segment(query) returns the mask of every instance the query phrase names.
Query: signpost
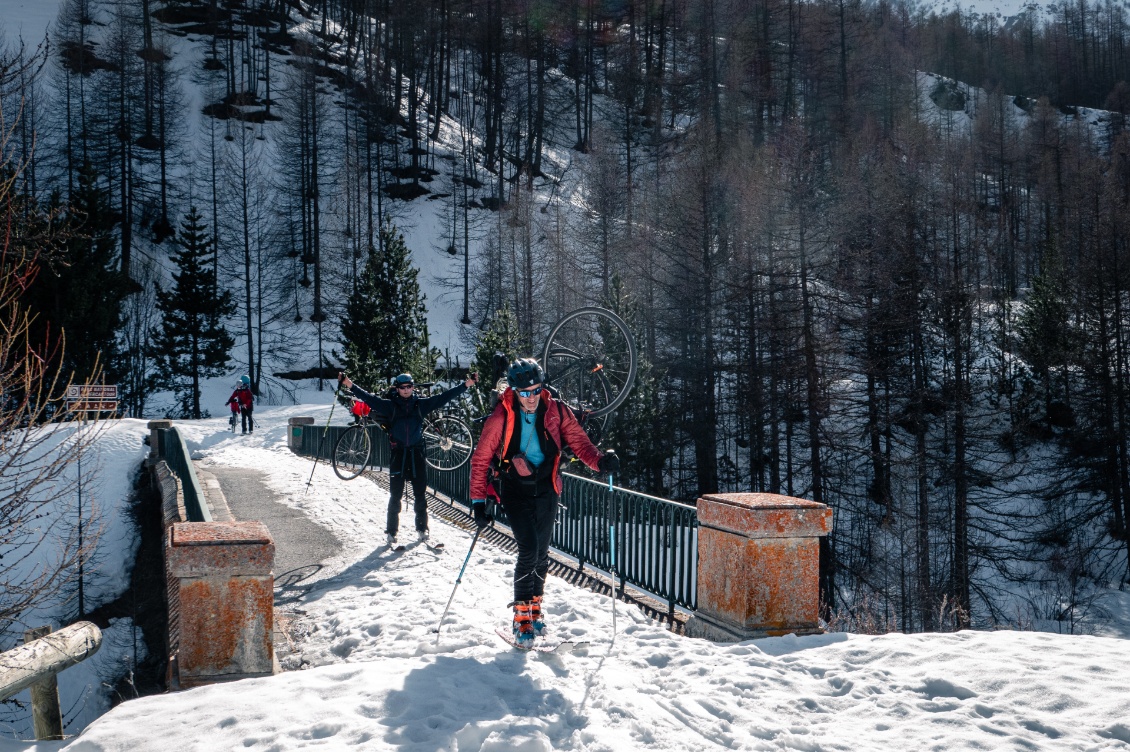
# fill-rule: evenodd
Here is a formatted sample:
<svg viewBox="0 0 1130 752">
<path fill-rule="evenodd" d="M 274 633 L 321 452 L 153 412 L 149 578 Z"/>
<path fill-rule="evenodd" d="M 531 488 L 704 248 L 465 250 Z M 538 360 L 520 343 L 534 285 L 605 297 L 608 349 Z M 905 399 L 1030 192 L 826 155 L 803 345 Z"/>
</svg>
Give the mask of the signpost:
<svg viewBox="0 0 1130 752">
<path fill-rule="evenodd" d="M 67 387 L 65 398 L 68 404 L 69 409 L 76 412 L 111 412 L 116 411 L 118 406 L 119 394 L 117 385 L 84 384 L 75 384 Z"/>
<path fill-rule="evenodd" d="M 79 413 L 81 422 L 85 422 L 86 413 L 116 412 L 118 408 L 118 386 L 101 384 L 72 384 L 67 387 L 65 397 L 69 411 Z M 78 607 L 80 619 L 85 616 L 84 593 L 84 570 L 82 488 L 82 447 L 80 442 L 77 461 L 78 479 Z"/>
</svg>

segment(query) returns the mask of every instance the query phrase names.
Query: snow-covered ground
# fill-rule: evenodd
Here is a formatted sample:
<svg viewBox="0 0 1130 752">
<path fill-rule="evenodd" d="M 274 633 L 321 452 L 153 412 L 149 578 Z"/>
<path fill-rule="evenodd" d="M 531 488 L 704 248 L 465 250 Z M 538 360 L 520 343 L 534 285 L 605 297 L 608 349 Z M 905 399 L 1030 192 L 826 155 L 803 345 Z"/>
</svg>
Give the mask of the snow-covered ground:
<svg viewBox="0 0 1130 752">
<path fill-rule="evenodd" d="M 222 418 L 181 424 L 200 463 L 260 468 L 283 502 L 306 511 L 343 541 L 344 550 L 298 602 L 285 607 L 295 644 L 280 675 L 128 701 L 65 743 L 0 742 L 0 752 L 59 750 L 291 750 L 295 749 L 516 750 L 963 750 L 967 749 L 1122 750 L 1130 743 L 1129 694 L 1123 673 L 1130 660 L 1130 642 L 1118 638 L 1006 631 L 870 636 L 837 633 L 810 637 L 782 637 L 727 645 L 673 635 L 636 610 L 619 603 L 613 633 L 612 601 L 551 577 L 546 598 L 550 628 L 559 635 L 589 643 L 563 655 L 523 654 L 509 649 L 493 632 L 507 621 L 513 556 L 482 542 L 475 548 L 438 641 L 434 629 L 471 541 L 469 532 L 432 518 L 433 535 L 448 547 L 438 554 L 419 546 L 394 554 L 379 544 L 388 496 L 367 479 L 344 482 L 320 465 L 307 492 L 311 463 L 285 449 L 286 418 L 303 413 L 324 421 L 329 405 L 261 409 L 255 436 L 232 436 Z"/>
<path fill-rule="evenodd" d="M 84 567 L 84 602 L 87 613 L 111 601 L 127 591 L 138 541 L 129 506 L 134 478 L 148 450 L 141 442 L 146 432 L 145 421 L 125 419 L 80 427 L 74 424 L 45 427 L 57 447 L 68 447 L 76 430 L 97 437 L 81 459 L 82 509 L 87 543 L 98 540 Z M 103 633 L 102 649 L 92 658 L 60 674 L 60 702 L 67 727 L 81 729 L 108 710 L 114 683 L 144 657 L 144 645 L 129 618 L 115 620 Z M 21 571 L 30 572 L 59 556 L 64 540 L 74 532 L 79 506 L 77 493 L 56 500 L 40 510 L 36 523 L 43 532 L 41 544 L 33 551 L 0 547 L 0 557 L 19 558 Z M 47 591 L 36 608 L 25 613 L 13 629 L 17 635 L 24 629 L 48 625 L 57 630 L 76 609 L 74 581 Z M 0 736 L 29 734 L 31 726 L 27 713 L 8 706 L 0 706 Z M 73 461 L 64 472 L 73 483 L 79 476 L 79 464 Z M 26 691 L 15 696 L 15 700 L 26 703 L 30 694 Z"/>
</svg>

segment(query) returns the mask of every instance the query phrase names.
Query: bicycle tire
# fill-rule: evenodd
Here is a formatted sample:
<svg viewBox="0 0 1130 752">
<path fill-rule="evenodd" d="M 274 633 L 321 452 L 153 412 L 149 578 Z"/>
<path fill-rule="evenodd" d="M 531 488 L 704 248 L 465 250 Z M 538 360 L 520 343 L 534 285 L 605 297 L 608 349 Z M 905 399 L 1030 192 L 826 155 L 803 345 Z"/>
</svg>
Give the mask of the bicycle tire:
<svg viewBox="0 0 1130 752">
<path fill-rule="evenodd" d="M 599 415 L 594 412 L 594 404 L 605 405 L 611 402 L 612 389 L 603 371 L 596 371 L 596 376 L 589 388 L 595 392 L 596 399 L 574 403 L 573 399 L 566 402 L 573 411 L 594 445 L 598 446 L 610 416 L 608 412 Z M 568 360 L 570 355 L 563 353 L 557 352 L 550 355 L 551 359 Z"/>
<path fill-rule="evenodd" d="M 364 425 L 358 424 L 347 429 L 338 439 L 335 443 L 332 459 L 332 465 L 335 473 L 343 480 L 350 480 L 359 476 L 368 465 L 372 450 L 371 441 L 368 430 Z"/>
<path fill-rule="evenodd" d="M 424 425 L 425 449 L 425 460 L 428 465 L 438 470 L 449 471 L 459 468 L 469 460 L 473 449 L 473 437 L 469 427 L 460 419 L 452 415 L 441 415 L 436 417 L 427 417 Z"/>
<path fill-rule="evenodd" d="M 591 365 L 590 374 L 603 372 L 601 379 L 613 393 L 607 403 L 595 406 L 590 412 L 596 418 L 612 412 L 626 400 L 634 384 L 637 366 L 636 348 L 634 339 L 626 323 L 613 312 L 600 307 L 590 306 L 571 311 L 555 324 L 547 338 L 543 352 L 542 364 L 546 372 L 546 383 L 555 387 L 567 402 L 580 404 L 586 397 L 595 395 L 598 380 L 594 377 L 586 381 L 583 376 L 574 384 L 565 384 L 563 379 L 553 373 L 554 369 L 562 370 L 561 363 L 568 360 Z M 614 337 L 611 343 L 605 341 L 602 330 Z"/>
</svg>

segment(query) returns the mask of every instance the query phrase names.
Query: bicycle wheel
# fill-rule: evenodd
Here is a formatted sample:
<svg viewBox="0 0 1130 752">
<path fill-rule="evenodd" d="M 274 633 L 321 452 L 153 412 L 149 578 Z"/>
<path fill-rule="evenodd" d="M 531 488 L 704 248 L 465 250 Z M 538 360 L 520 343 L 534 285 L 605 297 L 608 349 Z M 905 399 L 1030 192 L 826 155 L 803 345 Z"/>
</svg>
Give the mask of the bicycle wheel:
<svg viewBox="0 0 1130 752">
<path fill-rule="evenodd" d="M 344 480 L 351 480 L 361 474 L 368 464 L 371 452 L 371 441 L 367 427 L 359 424 L 349 428 L 340 436 L 335 444 L 332 461 L 334 472 Z"/>
<path fill-rule="evenodd" d="M 426 418 L 424 427 L 426 463 L 437 470 L 450 471 L 458 468 L 468 461 L 471 455 L 473 446 L 473 438 L 469 427 L 459 418 L 449 415 Z"/>
<path fill-rule="evenodd" d="M 569 389 L 575 394 L 583 392 L 584 399 L 580 402 L 568 398 L 558 389 L 558 398 L 562 399 L 571 408 L 594 445 L 598 445 L 610 415 L 607 411 L 597 414 L 594 410 L 611 402 L 612 388 L 602 369 L 595 372 L 580 389 Z M 578 374 L 582 371 L 573 361 L 577 360 L 566 354 L 557 353 L 556 358 L 563 366 L 559 371 L 565 374 Z"/>
<path fill-rule="evenodd" d="M 542 364 L 546 372 L 546 382 L 554 387 L 566 402 L 573 406 L 591 405 L 590 412 L 595 417 L 606 415 L 622 404 L 632 388 L 636 372 L 636 350 L 634 340 L 625 322 L 611 311 L 598 307 L 585 307 L 570 312 L 553 327 L 544 347 Z"/>
</svg>

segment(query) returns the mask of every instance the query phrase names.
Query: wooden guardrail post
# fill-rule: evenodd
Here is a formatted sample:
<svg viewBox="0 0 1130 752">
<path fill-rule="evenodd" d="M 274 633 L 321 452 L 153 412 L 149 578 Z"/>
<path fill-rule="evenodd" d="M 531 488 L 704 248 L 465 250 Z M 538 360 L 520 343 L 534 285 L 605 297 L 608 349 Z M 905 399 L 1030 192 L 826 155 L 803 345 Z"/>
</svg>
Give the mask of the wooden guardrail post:
<svg viewBox="0 0 1130 752">
<path fill-rule="evenodd" d="M 697 583 L 697 610 L 686 626 L 686 635 L 721 641 L 736 641 L 774 635 L 819 633 L 819 541 L 831 531 L 832 511 L 828 506 L 807 500 L 774 494 L 754 493 L 704 495 L 697 503 L 699 525 Z"/>
<path fill-rule="evenodd" d="M 51 633 L 50 626 L 25 631 L 25 644 L 0 654 L 0 700 L 6 699 L 25 689 L 31 689 L 34 729 L 38 740 L 62 740 L 62 720 L 59 705 L 56 674 L 94 654 L 101 647 L 102 635 L 98 627 L 90 622 L 78 622 Z"/>
<path fill-rule="evenodd" d="M 62 718 L 58 691 L 57 674 L 51 673 L 30 687 L 34 733 L 37 740 L 63 740 Z M 24 644 L 32 642 L 51 633 L 51 626 L 42 626 L 24 631 Z"/>
</svg>

